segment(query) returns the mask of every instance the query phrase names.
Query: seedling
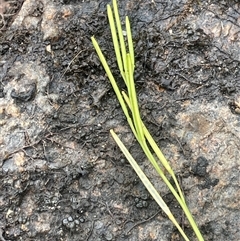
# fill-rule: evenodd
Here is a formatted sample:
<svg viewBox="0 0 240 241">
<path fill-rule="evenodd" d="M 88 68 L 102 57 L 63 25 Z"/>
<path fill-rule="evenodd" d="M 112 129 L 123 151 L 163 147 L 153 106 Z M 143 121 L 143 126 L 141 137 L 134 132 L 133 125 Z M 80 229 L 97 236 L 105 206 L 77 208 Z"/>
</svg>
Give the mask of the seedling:
<svg viewBox="0 0 240 241">
<path fill-rule="evenodd" d="M 103 54 L 97 42 L 94 37 L 91 38 L 94 47 L 105 70 L 115 92 L 122 109 L 126 117 L 128 123 L 135 137 L 149 161 L 166 184 L 182 208 L 199 241 L 204 241 L 204 240 L 188 208 L 183 194 L 173 170 L 142 121 L 140 114 L 134 81 L 134 71 L 135 65 L 133 44 L 130 23 L 127 16 L 126 19 L 127 47 L 126 47 L 118 10 L 117 0 L 113 0 L 113 12 L 110 5 L 107 5 L 107 12 L 116 58 L 119 70 L 126 86 L 127 92 L 120 92 L 119 88 L 115 80 Z M 114 131 L 110 129 L 110 132 L 115 141 L 147 189 L 154 199 L 162 209 L 177 228 L 185 240 L 189 241 L 189 239 L 178 223 L 165 202 L 141 169 L 130 153 Z M 155 154 L 165 169 L 171 176 L 175 183 L 176 190 L 167 178 L 163 170 L 159 165 L 154 156 Z M 154 155 L 151 151 L 151 148 L 154 152 Z M 128 52 L 126 50 L 128 46 Z"/>
</svg>

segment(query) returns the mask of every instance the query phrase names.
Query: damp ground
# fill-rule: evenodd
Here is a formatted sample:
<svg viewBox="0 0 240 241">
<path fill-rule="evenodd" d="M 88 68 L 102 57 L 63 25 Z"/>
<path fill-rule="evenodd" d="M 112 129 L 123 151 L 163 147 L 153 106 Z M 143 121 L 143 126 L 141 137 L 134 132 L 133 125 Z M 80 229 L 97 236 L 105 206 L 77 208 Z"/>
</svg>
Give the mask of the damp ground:
<svg viewBox="0 0 240 241">
<path fill-rule="evenodd" d="M 47 0 L 36 1 L 32 0 L 13 1 L 1 0 L 0 13 L 0 165 L 0 240 L 103 241 L 149 241 L 153 240 L 170 241 L 182 240 L 174 227 L 150 196 L 110 136 L 109 130 L 113 128 L 118 134 L 159 191 L 190 238 L 196 240 L 180 208 L 141 152 L 131 133 L 107 78 L 92 46 L 90 38 L 93 34 L 98 41 L 120 86 L 124 86 L 117 69 L 106 14 L 107 1 Z M 132 24 L 136 63 L 135 78 L 141 113 L 145 123 L 173 167 L 184 191 L 188 204 L 205 239 L 209 241 L 240 241 L 240 193 L 239 189 L 240 153 L 240 6 L 237 0 L 217 1 L 190 1 L 124 0 L 119 3 L 120 16 L 128 15 Z"/>
</svg>

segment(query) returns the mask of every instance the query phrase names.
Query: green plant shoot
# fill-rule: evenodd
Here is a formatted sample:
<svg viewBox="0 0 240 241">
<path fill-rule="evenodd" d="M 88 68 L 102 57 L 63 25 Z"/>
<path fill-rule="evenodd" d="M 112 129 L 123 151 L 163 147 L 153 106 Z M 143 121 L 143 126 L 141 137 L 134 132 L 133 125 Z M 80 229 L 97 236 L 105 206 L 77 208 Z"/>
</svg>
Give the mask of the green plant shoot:
<svg viewBox="0 0 240 241">
<path fill-rule="evenodd" d="M 129 125 L 135 137 L 149 161 L 166 184 L 182 208 L 199 241 L 204 241 L 195 221 L 192 216 L 188 208 L 183 194 L 173 170 L 142 121 L 140 114 L 134 80 L 134 71 L 135 65 L 133 44 L 130 23 L 130 22 L 127 16 L 126 19 L 127 47 L 126 47 L 122 30 L 122 27 L 118 11 L 117 1 L 113 0 L 113 12 L 110 5 L 107 5 L 107 13 L 112 36 L 113 43 L 117 62 L 120 73 L 126 85 L 127 93 L 123 92 L 121 93 L 103 54 L 97 42 L 94 37 L 91 38 L 94 47 L 105 70 L 114 90 Z M 111 135 L 145 186 L 147 190 L 177 228 L 185 240 L 189 241 L 189 239 L 180 226 L 158 192 L 156 190 L 127 149 L 113 130 L 110 130 Z M 176 188 L 170 183 L 154 156 L 149 147 L 151 147 L 158 159 L 170 175 L 174 181 Z"/>
</svg>

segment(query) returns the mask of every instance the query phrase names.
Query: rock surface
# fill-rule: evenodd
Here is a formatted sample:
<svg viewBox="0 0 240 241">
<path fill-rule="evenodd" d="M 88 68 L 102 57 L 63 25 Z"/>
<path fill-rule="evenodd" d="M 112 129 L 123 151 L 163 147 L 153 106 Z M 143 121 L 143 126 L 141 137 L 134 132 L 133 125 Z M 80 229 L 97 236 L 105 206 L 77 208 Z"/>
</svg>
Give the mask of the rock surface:
<svg viewBox="0 0 240 241">
<path fill-rule="evenodd" d="M 92 46 L 90 38 L 93 34 L 99 42 L 115 75 L 123 88 L 117 69 L 106 14 L 106 5 L 110 1 L 44 0 L 7 1 L 0 0 L 0 52 L 0 168 L 0 240 L 66 240 L 100 241 L 104 240 L 129 241 L 159 240 L 164 241 L 182 240 L 179 234 L 149 195 L 110 137 L 109 130 L 114 128 L 166 201 L 192 240 L 196 240 L 178 205 L 143 155 L 131 134 L 114 94 Z M 202 1 L 182 0 L 174 1 L 138 0 L 122 1 L 118 4 L 121 16 L 128 15 L 132 25 L 136 59 L 135 77 L 142 116 L 147 126 L 173 167 L 182 185 L 188 204 L 205 239 L 209 241 L 240 241 L 240 158 L 240 7 L 239 1 Z"/>
</svg>

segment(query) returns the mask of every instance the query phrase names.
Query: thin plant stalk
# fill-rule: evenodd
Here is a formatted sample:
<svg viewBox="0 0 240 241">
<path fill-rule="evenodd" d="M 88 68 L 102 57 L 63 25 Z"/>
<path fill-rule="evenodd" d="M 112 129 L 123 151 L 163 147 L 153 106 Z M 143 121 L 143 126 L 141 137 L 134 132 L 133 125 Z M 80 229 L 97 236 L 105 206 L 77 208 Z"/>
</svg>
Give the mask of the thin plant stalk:
<svg viewBox="0 0 240 241">
<path fill-rule="evenodd" d="M 128 123 L 133 132 L 134 135 L 140 144 L 144 152 L 159 174 L 167 184 L 174 195 L 181 204 L 182 200 L 177 193 L 168 180 L 165 176 L 163 172 L 159 166 L 158 166 L 156 161 L 152 155 L 149 149 L 144 145 L 142 143 L 140 140 L 138 135 L 133 124 L 133 122 L 129 114 L 125 103 L 124 102 L 123 98 L 120 93 L 120 91 L 117 86 L 114 78 L 112 74 L 108 74 L 108 73 L 110 70 L 102 53 L 100 53 L 100 49 L 95 39 L 92 36 L 92 41 L 97 53 L 109 78 L 109 79 L 112 84 L 114 90 L 125 115 L 127 118 Z M 188 240 L 190 239 L 186 239 L 184 240 Z"/>
<path fill-rule="evenodd" d="M 141 141 L 143 142 L 145 138 L 144 138 L 142 130 L 141 130 L 139 121 L 137 121 L 141 119 L 139 112 L 134 82 L 133 75 L 134 68 L 130 69 L 133 70 L 129 72 L 128 64 L 124 68 L 125 74 L 123 74 L 125 78 L 125 81 L 129 95 L 130 102 L 133 107 L 132 110 L 132 114 L 134 125 Z M 108 17 L 110 25 L 111 26 L 115 26 L 114 22 L 116 21 L 117 26 L 121 25 L 121 24 L 118 12 L 117 14 L 116 0 L 113 0 L 113 6 L 115 6 L 114 17 L 111 8 L 109 4 L 107 8 Z M 174 173 L 171 168 L 166 159 L 160 159 L 160 160 L 165 168 L 169 173 L 172 177 L 178 190 L 178 192 L 182 199 L 184 200 L 184 195 L 183 195 L 181 190 Z M 123 40 L 123 35 L 122 32 L 117 34 L 117 33 L 116 29 L 112 31 L 112 29 L 111 29 L 114 46 L 116 57 L 117 58 L 120 52 L 119 45 L 114 42 L 118 42 L 118 38 L 121 43 Z M 126 28 L 128 36 L 126 37 L 128 38 L 129 52 L 133 53 L 129 55 L 133 58 L 133 61 L 131 58 L 131 62 L 134 63 L 134 57 L 133 44 L 129 20 L 126 18 L 127 22 L 126 23 Z M 123 54 L 122 58 L 125 56 L 127 56 L 125 44 L 123 42 L 121 45 L 124 49 L 122 50 Z M 155 155 L 160 156 L 158 151 Z M 121 61 L 117 59 L 118 60 L 116 61 Z M 121 35 L 122 37 L 119 37 Z M 157 162 L 156 165 L 158 165 Z M 115 21 L 114 19 L 115 16 Z"/>
<path fill-rule="evenodd" d="M 133 67 L 133 69 L 134 71 L 135 63 L 134 50 L 133 45 L 132 36 L 130 24 L 129 18 L 126 15 L 126 30 L 127 34 L 128 46 L 131 59 Z M 117 19 L 117 16 L 116 17 Z"/>
<path fill-rule="evenodd" d="M 191 214 L 186 204 L 185 199 L 182 199 L 173 187 L 166 177 L 154 158 L 148 147 L 145 143 L 139 143 L 141 146 L 145 154 L 156 170 L 166 184 L 173 194 L 182 208 L 188 219 L 195 233 L 199 240 L 203 240 L 203 238 L 198 228 L 196 223 Z M 167 162 L 166 158 L 164 156 L 152 137 L 151 135 L 145 126 L 143 122 L 142 121 L 143 130 L 146 137 L 146 138 L 155 152 L 156 155 L 161 159 L 163 158 Z M 123 91 L 123 94 L 124 98 L 130 109 L 132 109 L 130 105 L 129 99 L 125 93 Z M 174 172 L 173 175 L 176 178 Z M 177 180 L 176 179 L 177 184 L 178 184 Z"/>
<path fill-rule="evenodd" d="M 116 0 L 113 0 L 113 5 L 114 15 L 109 4 L 107 7 L 107 11 L 117 61 L 120 72 L 125 82 L 129 94 L 121 93 L 102 52 L 97 42 L 94 37 L 91 38 L 93 44 L 111 83 L 131 129 L 135 137 L 139 143 L 147 157 L 163 180 L 169 188 L 179 203 L 186 215 L 199 241 L 204 241 L 204 240 L 185 202 L 184 196 L 179 185 L 176 177 L 172 169 L 164 156 L 149 132 L 142 121 L 139 110 L 133 75 L 135 63 L 132 38 L 130 24 L 128 17 L 126 17 L 126 27 L 128 46 L 128 53 L 127 53 L 121 26 L 120 18 L 118 12 L 117 4 Z M 111 132 L 113 137 L 126 157 L 132 165 L 132 159 L 135 163 L 133 168 L 136 172 L 136 164 L 138 172 L 140 168 L 120 140 L 112 130 Z M 176 185 L 177 191 L 173 187 L 158 164 L 148 146 L 149 144 L 164 167 L 172 177 Z M 141 179 L 145 186 L 149 184 L 145 177 L 144 179 Z M 179 230 L 185 239 L 187 241 L 186 236 L 183 231 Z M 179 225 L 169 217 L 178 228 Z M 156 196 L 155 193 L 153 196 L 157 203 Z M 128 108 L 131 112 L 131 116 L 129 113 Z M 152 194 L 147 187 L 150 193 Z"/>
<path fill-rule="evenodd" d="M 151 147 L 154 151 L 157 156 L 163 165 L 165 169 L 166 169 L 173 179 L 174 181 L 180 196 L 181 200 L 185 202 L 185 199 L 177 180 L 177 179 L 171 167 L 164 156 L 154 140 L 146 127 L 142 121 L 141 120 L 141 124 L 143 129 L 144 135 L 146 138 Z M 124 91 L 122 91 L 122 96 L 123 94 L 124 99 L 131 111 L 132 111 L 132 107 L 131 105 L 128 97 Z M 153 161 L 152 165 L 155 166 L 157 166 L 156 169 L 158 169 L 158 166 L 157 162 L 151 158 L 152 162 Z M 170 183 L 170 185 L 167 184 L 170 190 L 174 189 L 174 193 L 175 191 L 175 190 Z M 163 171 L 158 171 L 158 173 L 161 173 L 161 178 L 163 174 L 165 176 L 162 172 Z M 177 192 L 174 196 L 177 198 L 176 196 Z M 147 146 L 146 148 L 148 148 Z"/>
<path fill-rule="evenodd" d="M 137 163 L 129 152 L 125 146 L 118 137 L 113 130 L 110 130 L 110 132 L 115 141 L 129 162 L 135 171 L 146 188 L 158 204 L 169 218 L 174 224 L 182 235 L 185 240 L 188 241 L 189 241 L 188 237 L 186 235 L 171 212 L 167 205 L 157 191 L 150 181 L 146 176 Z"/>
<path fill-rule="evenodd" d="M 107 14 L 109 19 L 109 23 L 112 36 L 113 42 L 114 47 L 117 61 L 119 70 L 120 70 L 121 75 L 124 80 L 126 85 L 127 85 L 125 77 L 124 69 L 125 65 L 125 63 L 123 67 L 123 61 L 127 62 L 126 61 L 126 55 L 125 46 L 126 45 L 121 46 L 121 51 L 120 48 L 118 38 L 116 37 L 117 35 L 115 23 L 114 21 L 110 21 L 110 19 L 113 19 L 113 14 L 110 5 L 107 5 Z M 120 25 L 120 29 L 117 30 L 120 31 L 121 31 L 121 23 Z M 117 23 L 117 27 L 119 28 L 119 23 Z M 121 45 L 122 45 L 122 41 L 125 41 L 123 40 L 120 41 Z M 122 49 L 122 54 L 121 52 Z M 123 43 L 124 45 L 124 42 Z"/>
<path fill-rule="evenodd" d="M 118 6 L 116 1 L 114 1 L 113 4 L 113 10 L 116 21 L 117 30 L 119 42 L 120 44 L 120 50 L 117 51 L 121 52 L 122 59 L 121 59 L 123 63 L 123 67 L 124 71 L 122 72 L 126 71 L 127 68 L 126 53 L 127 55 L 126 48 L 123 34 L 122 33 L 122 27 L 119 15 Z M 110 16 L 108 16 L 109 22 L 115 22 L 111 20 L 114 19 L 112 14 L 110 18 Z M 112 35 L 112 37 L 116 37 L 116 35 Z M 111 12 L 111 8 L 110 6 L 110 10 Z M 124 74 L 123 72 L 122 77 Z"/>
</svg>

